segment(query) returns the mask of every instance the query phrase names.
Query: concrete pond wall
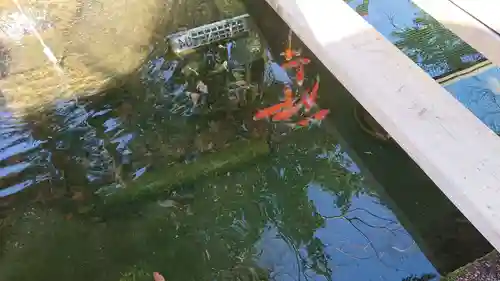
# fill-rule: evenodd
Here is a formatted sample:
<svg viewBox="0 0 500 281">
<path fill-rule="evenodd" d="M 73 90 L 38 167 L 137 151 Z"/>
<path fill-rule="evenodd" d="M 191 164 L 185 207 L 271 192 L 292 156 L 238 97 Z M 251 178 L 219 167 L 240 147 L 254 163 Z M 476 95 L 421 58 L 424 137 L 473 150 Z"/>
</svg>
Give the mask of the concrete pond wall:
<svg viewBox="0 0 500 281">
<path fill-rule="evenodd" d="M 494 251 L 481 258 L 458 269 L 442 279 L 442 281 L 491 281 L 500 280 L 500 254 L 496 251 Z"/>
</svg>

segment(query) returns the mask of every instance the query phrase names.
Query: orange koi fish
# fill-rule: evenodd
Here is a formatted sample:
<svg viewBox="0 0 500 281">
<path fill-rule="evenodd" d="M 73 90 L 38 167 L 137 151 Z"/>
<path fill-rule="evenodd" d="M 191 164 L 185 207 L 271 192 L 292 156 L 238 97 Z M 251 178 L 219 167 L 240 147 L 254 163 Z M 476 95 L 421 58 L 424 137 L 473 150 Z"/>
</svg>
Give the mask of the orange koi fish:
<svg viewBox="0 0 500 281">
<path fill-rule="evenodd" d="M 319 88 L 319 76 L 317 76 L 317 78 L 312 90 L 309 94 L 306 93 L 310 90 L 308 90 L 302 95 L 301 102 L 302 104 L 305 108 L 306 112 L 307 112 L 313 107 L 316 105 L 316 101 Z"/>
<path fill-rule="evenodd" d="M 311 122 L 310 118 L 306 118 L 302 120 L 301 120 L 296 123 L 296 126 L 301 127 L 305 127 L 309 126 Z"/>
<path fill-rule="evenodd" d="M 298 113 L 301 107 L 297 105 L 282 111 L 273 116 L 272 121 L 284 121 L 288 120 L 296 114 Z"/>
<path fill-rule="evenodd" d="M 288 38 L 288 46 L 286 50 L 280 54 L 283 55 L 286 61 L 290 61 L 294 56 L 300 56 L 300 52 L 298 51 L 292 50 L 291 45 L 292 34 L 292 30 L 290 28 Z"/>
<path fill-rule="evenodd" d="M 306 112 L 307 112 L 315 105 L 315 101 L 312 98 L 308 93 L 309 89 L 307 89 L 305 93 L 302 95 L 300 103 L 304 107 Z"/>
<path fill-rule="evenodd" d="M 325 119 L 327 115 L 328 115 L 330 111 L 327 109 L 323 109 L 321 110 L 312 116 L 311 117 L 312 122 L 320 122 Z"/>
<path fill-rule="evenodd" d="M 312 116 L 304 119 L 297 122 L 295 127 L 298 128 L 304 127 L 308 127 L 314 124 L 318 124 L 321 123 L 322 119 L 323 121 L 329 113 L 329 110 L 325 109 L 323 109 L 321 110 Z"/>
<path fill-rule="evenodd" d="M 255 114 L 253 119 L 255 120 L 259 120 L 268 118 L 275 114 L 279 112 L 283 109 L 290 106 L 290 105 L 285 102 L 284 103 L 280 103 L 266 108 L 260 110 Z"/>
<path fill-rule="evenodd" d="M 299 59 L 291 61 L 286 62 L 281 65 L 282 68 L 285 69 L 296 68 L 300 66 L 301 65 L 305 65 L 310 63 L 311 61 L 310 59 L 306 58 L 299 58 Z"/>
<path fill-rule="evenodd" d="M 317 75 L 315 85 L 314 83 L 313 88 L 310 94 L 311 98 L 315 101 L 316 100 L 319 88 L 320 79 L 319 75 Z"/>
<path fill-rule="evenodd" d="M 281 55 L 284 56 L 284 57 L 286 61 L 290 61 L 294 58 L 292 57 L 298 56 L 301 54 L 297 51 L 288 48 L 284 51 L 286 52 L 282 52 Z"/>
</svg>

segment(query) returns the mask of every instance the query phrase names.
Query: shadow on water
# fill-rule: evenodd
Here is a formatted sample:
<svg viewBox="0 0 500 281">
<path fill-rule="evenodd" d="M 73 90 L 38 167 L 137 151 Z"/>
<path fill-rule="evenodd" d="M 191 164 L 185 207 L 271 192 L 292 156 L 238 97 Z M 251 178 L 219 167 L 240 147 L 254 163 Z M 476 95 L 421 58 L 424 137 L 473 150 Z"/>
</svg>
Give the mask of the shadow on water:
<svg viewBox="0 0 500 281">
<path fill-rule="evenodd" d="M 156 46 L 137 71 L 117 77 L 125 84 L 117 88 L 114 83 L 98 94 L 55 103 L 41 112 L 34 112 L 20 119 L 4 111 L 0 123 L 0 229 L 1 255 L 0 280 L 151 280 L 152 271 L 160 271 L 170 280 L 325 280 L 401 280 L 408 276 L 437 272 L 421 250 L 428 256 L 435 254 L 420 243 L 419 235 L 426 240 L 442 221 L 425 222 L 427 232 L 423 233 L 415 224 L 425 210 L 424 218 L 457 219 L 457 214 L 435 216 L 433 207 L 446 201 L 441 199 L 429 203 L 430 198 L 444 198 L 398 148 L 378 145 L 357 132 L 349 132 L 355 125 L 340 122 L 334 127 L 329 119 L 318 129 L 290 132 L 290 128 L 252 119 L 255 109 L 276 102 L 276 96 L 267 91 L 262 100 L 253 90 L 244 96 L 227 90 L 232 80 L 224 75 L 211 75 L 199 62 L 207 59 L 207 54 L 225 53 L 217 47 L 182 59 L 165 56 L 163 37 L 181 25 L 190 27 L 208 22 L 201 15 L 212 14 L 208 18 L 216 19 L 235 15 L 221 4 L 195 8 L 179 1 L 175 15 L 186 15 L 186 23 L 176 23 L 169 19 L 159 20 L 149 46 Z M 322 97 L 322 103 L 332 105 L 333 119 L 351 115 L 336 104 L 354 105 L 346 92 L 320 67 L 316 67 L 322 78 L 322 89 L 339 89 L 341 102 Z M 392 174 L 394 159 L 408 167 L 428 196 L 397 192 L 397 187 L 416 188 L 409 182 Z M 282 23 L 270 14 L 268 7 L 258 7 L 260 11 L 269 16 L 268 26 L 261 26 L 265 32 L 276 31 L 270 47 L 274 50 L 281 49 L 286 36 Z M 405 215 L 388 209 L 392 202 L 388 198 L 429 205 L 412 213 L 398 205 Z M 260 82 L 264 65 L 259 57 L 245 73 L 251 72 L 248 84 Z M 196 95 L 199 80 L 209 87 L 209 96 Z M 362 149 L 369 149 L 380 158 L 365 157 Z M 111 68 L 97 64 L 95 71 L 112 72 Z M 355 162 L 345 153 L 349 149 L 359 158 Z M 93 65 L 95 59 L 90 55 L 85 62 Z M 419 233 L 412 238 L 405 228 Z M 193 107 L 198 97 L 203 106 Z M 362 165 L 374 173 L 374 180 Z M 386 188 L 387 198 L 377 182 Z M 429 259 L 439 267 L 439 260 Z M 438 243 L 428 245 L 434 250 Z"/>
</svg>

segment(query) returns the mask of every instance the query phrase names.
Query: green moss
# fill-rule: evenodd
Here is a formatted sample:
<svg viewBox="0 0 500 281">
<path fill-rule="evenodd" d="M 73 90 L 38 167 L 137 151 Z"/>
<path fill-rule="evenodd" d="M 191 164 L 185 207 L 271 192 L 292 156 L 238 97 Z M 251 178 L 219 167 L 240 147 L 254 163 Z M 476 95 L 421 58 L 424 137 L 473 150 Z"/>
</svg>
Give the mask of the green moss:
<svg viewBox="0 0 500 281">
<path fill-rule="evenodd" d="M 122 273 L 122 276 L 119 281 L 149 281 L 153 280 L 152 274 L 149 272 L 147 272 L 141 268 L 136 266 L 134 266 L 128 272 L 124 273 Z"/>
<path fill-rule="evenodd" d="M 491 280 L 488 274 L 495 274 L 495 272 L 498 272 L 498 265 L 499 255 L 497 251 L 492 251 L 492 252 L 479 259 L 460 268 L 449 274 L 440 280 L 445 281 L 482 281 Z"/>
<path fill-rule="evenodd" d="M 202 176 L 224 171 L 250 161 L 257 157 L 269 153 L 270 149 L 268 143 L 264 140 L 239 140 L 223 150 L 204 154 L 197 160 L 193 162 L 185 164 L 180 163 L 166 168 L 159 168 L 146 174 L 123 189 L 105 198 L 107 204 L 111 204 L 119 202 L 138 200 L 142 198 L 159 195 L 170 190 L 175 186 L 184 183 L 194 181 Z"/>
</svg>

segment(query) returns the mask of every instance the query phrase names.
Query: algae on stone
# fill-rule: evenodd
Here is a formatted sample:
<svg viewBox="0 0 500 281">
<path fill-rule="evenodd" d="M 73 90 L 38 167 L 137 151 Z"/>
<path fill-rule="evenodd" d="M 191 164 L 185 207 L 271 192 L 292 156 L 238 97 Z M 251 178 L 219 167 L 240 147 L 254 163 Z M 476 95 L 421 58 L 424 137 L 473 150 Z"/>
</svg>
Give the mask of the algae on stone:
<svg viewBox="0 0 500 281">
<path fill-rule="evenodd" d="M 108 204 L 122 203 L 126 201 L 138 200 L 142 197 L 156 196 L 168 191 L 174 186 L 187 182 L 191 182 L 202 176 L 226 170 L 248 162 L 259 156 L 269 153 L 270 148 L 266 140 L 241 140 L 233 143 L 223 150 L 204 154 L 197 160 L 193 162 L 185 164 L 181 163 L 168 167 L 161 167 L 144 175 L 136 181 L 132 181 L 126 188 L 112 191 L 109 195 L 104 197 Z"/>
<path fill-rule="evenodd" d="M 442 281 L 495 281 L 500 280 L 500 254 L 496 251 L 494 251 L 477 260 L 462 267 L 451 273 L 442 279 Z"/>
</svg>

